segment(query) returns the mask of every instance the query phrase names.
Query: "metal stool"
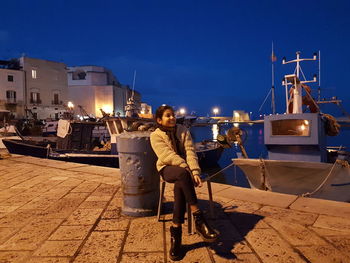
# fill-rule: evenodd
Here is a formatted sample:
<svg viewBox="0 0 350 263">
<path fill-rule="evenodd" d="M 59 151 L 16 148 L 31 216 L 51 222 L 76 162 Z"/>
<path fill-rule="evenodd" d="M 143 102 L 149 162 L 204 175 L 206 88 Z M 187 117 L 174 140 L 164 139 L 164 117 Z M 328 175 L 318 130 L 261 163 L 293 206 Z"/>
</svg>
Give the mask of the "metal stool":
<svg viewBox="0 0 350 263">
<path fill-rule="evenodd" d="M 164 180 L 163 179 L 161 175 L 160 178 L 160 192 L 158 208 L 157 217 L 158 221 L 160 221 L 161 212 L 163 201 L 166 183 L 168 183 Z M 190 206 L 191 205 L 187 204 L 187 216 L 188 232 L 189 234 L 193 234 L 194 233 L 193 229 L 195 228 L 193 226 L 194 222 L 193 215 L 191 211 Z M 208 189 L 210 215 L 213 219 L 214 215 L 213 202 L 211 185 L 210 180 L 206 180 Z"/>
</svg>

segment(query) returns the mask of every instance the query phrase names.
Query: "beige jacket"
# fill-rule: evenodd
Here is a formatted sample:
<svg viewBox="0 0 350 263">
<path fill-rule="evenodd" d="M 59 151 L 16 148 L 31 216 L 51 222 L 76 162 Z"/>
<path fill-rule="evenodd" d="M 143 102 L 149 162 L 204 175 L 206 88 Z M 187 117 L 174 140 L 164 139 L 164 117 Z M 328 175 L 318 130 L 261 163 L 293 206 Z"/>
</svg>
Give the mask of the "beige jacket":
<svg viewBox="0 0 350 263">
<path fill-rule="evenodd" d="M 179 139 L 180 145 L 179 144 L 180 151 L 186 153 L 184 158 L 177 154 L 173 148 L 171 141 L 167 134 L 163 131 L 158 128 L 153 132 L 151 134 L 150 139 L 151 145 L 158 158 L 157 163 L 157 170 L 160 171 L 164 167 L 168 165 L 173 166 L 179 166 L 185 168 L 189 168 L 193 175 L 199 175 L 201 172 L 201 170 L 198 163 L 198 159 L 190 133 L 188 129 L 182 125 L 177 124 L 176 137 Z"/>
</svg>

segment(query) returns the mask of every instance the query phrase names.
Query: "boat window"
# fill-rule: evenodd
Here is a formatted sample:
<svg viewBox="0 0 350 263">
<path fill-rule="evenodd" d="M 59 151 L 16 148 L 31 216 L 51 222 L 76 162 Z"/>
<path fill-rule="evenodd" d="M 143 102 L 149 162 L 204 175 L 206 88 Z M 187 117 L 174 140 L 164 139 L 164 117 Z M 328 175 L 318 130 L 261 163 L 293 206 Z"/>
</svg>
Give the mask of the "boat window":
<svg viewBox="0 0 350 263">
<path fill-rule="evenodd" d="M 271 121 L 272 133 L 272 135 L 279 135 L 298 136 L 310 136 L 310 130 L 311 123 L 309 120 L 299 119 L 288 119 L 284 120 L 279 120 Z"/>
</svg>

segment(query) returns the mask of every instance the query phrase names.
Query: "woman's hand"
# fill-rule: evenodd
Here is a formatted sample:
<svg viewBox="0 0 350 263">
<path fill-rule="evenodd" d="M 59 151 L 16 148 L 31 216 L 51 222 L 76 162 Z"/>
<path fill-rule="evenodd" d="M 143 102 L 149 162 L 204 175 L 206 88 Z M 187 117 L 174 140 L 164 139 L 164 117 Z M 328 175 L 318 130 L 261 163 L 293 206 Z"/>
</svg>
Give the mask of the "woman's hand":
<svg viewBox="0 0 350 263">
<path fill-rule="evenodd" d="M 193 178 L 195 186 L 198 187 L 196 186 L 201 187 L 202 186 L 202 182 L 200 176 L 198 175 L 194 175 Z"/>
</svg>

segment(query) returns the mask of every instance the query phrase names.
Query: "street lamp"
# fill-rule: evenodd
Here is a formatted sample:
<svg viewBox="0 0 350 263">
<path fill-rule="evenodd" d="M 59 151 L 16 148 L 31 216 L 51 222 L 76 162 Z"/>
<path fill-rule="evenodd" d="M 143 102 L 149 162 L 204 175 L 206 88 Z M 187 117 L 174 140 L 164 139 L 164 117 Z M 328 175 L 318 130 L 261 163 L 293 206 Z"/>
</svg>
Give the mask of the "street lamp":
<svg viewBox="0 0 350 263">
<path fill-rule="evenodd" d="M 219 112 L 219 108 L 215 107 L 214 109 L 213 107 L 213 111 L 215 118 L 216 116 Z"/>
<path fill-rule="evenodd" d="M 179 112 L 181 115 L 185 115 L 186 112 L 185 108 L 181 108 L 180 107 Z"/>
</svg>

